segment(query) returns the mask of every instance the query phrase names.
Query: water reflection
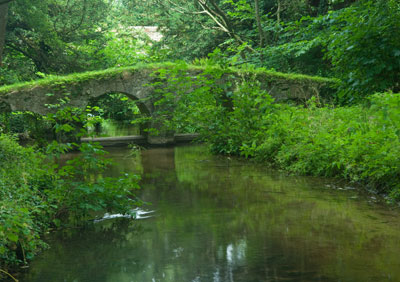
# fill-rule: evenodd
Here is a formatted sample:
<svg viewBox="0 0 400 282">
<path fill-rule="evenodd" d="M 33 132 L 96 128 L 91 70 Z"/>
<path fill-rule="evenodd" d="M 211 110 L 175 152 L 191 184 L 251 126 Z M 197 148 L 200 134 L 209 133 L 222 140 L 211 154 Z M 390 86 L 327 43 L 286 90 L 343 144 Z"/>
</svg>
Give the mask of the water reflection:
<svg viewBox="0 0 400 282">
<path fill-rule="evenodd" d="M 101 123 L 96 125 L 95 127 L 89 128 L 89 132 L 97 137 L 108 137 L 123 136 L 136 135 L 140 135 L 140 129 L 139 125 L 136 124 L 126 123 L 119 121 L 107 119 L 108 120 L 103 120 Z"/>
<path fill-rule="evenodd" d="M 138 160 L 125 149 L 112 150 L 111 154 L 118 164 L 110 173 L 119 173 L 123 171 L 137 171 L 142 174 L 142 184 L 141 199 L 153 203 L 145 209 L 157 211 L 157 216 L 139 221 L 122 218 L 106 220 L 82 230 L 52 234 L 50 243 L 53 247 L 32 263 L 31 269 L 21 281 L 234 281 L 400 281 L 400 227 L 399 212 L 371 201 L 368 195 L 363 195 L 352 189 L 332 189 L 333 181 L 314 178 L 293 177 L 255 165 L 223 157 L 214 157 L 207 154 L 205 147 L 187 147 L 151 149 L 143 152 Z M 346 188 L 339 184 L 335 183 L 336 188 Z"/>
</svg>

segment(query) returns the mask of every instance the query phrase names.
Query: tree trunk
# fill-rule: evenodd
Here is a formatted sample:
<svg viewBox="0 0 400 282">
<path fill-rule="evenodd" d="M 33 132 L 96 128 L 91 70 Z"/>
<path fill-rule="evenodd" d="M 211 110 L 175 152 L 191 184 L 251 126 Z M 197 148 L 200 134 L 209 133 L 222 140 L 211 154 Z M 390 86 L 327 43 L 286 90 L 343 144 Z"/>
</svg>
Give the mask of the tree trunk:
<svg viewBox="0 0 400 282">
<path fill-rule="evenodd" d="M 6 30 L 7 17 L 8 11 L 8 2 L 0 2 L 0 67 L 2 64 L 2 57 L 4 46 Z"/>
<path fill-rule="evenodd" d="M 279 0 L 277 2 L 278 5 L 276 14 L 277 16 L 277 25 L 280 25 L 281 17 L 281 1 Z"/>
<path fill-rule="evenodd" d="M 261 49 L 264 45 L 264 33 L 261 25 L 261 21 L 259 7 L 259 0 L 255 0 L 255 13 L 257 26 L 259 34 L 260 43 L 259 44 Z"/>
</svg>

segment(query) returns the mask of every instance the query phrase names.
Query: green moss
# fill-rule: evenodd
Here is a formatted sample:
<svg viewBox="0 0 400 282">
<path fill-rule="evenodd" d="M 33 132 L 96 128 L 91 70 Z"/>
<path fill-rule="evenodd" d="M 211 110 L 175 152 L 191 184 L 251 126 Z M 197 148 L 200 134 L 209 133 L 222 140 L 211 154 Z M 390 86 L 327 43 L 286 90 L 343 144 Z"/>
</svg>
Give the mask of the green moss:
<svg viewBox="0 0 400 282">
<path fill-rule="evenodd" d="M 144 64 L 139 64 L 134 66 L 119 68 L 112 68 L 98 71 L 94 71 L 79 73 L 75 73 L 64 76 L 49 76 L 43 79 L 9 85 L 0 87 L 0 95 L 16 91 L 25 90 L 29 90 L 38 87 L 57 87 L 62 88 L 67 85 L 78 84 L 85 81 L 94 80 L 101 80 L 115 77 L 125 72 L 133 73 L 142 70 L 148 70 L 153 71 L 157 69 L 166 69 L 175 67 L 179 64 L 170 62 L 164 62 L 166 63 Z M 334 88 L 340 84 L 340 80 L 336 79 L 311 76 L 296 74 L 287 74 L 263 69 L 245 70 L 232 68 L 227 70 L 217 67 L 213 67 L 213 69 L 217 70 L 219 69 L 227 73 L 246 75 L 259 75 L 263 76 L 268 80 L 284 79 L 285 80 L 294 80 L 306 83 L 312 82 L 315 83 L 328 85 Z M 205 67 L 202 66 L 186 65 L 188 70 L 205 70 Z"/>
</svg>

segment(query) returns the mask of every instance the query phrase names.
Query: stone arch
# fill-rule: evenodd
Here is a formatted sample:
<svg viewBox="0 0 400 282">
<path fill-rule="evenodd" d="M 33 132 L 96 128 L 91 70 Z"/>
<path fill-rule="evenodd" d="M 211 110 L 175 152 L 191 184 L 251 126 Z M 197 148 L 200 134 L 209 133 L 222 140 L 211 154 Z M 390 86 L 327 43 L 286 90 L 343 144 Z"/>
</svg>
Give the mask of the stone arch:
<svg viewBox="0 0 400 282">
<path fill-rule="evenodd" d="M 129 98 L 133 101 L 135 101 L 135 102 L 142 114 L 150 116 L 152 111 L 152 109 L 144 102 L 135 95 L 121 91 L 108 91 L 106 92 L 95 96 L 88 101 L 88 103 L 91 101 L 100 99 L 108 95 L 113 94 L 122 94 Z"/>
<path fill-rule="evenodd" d="M 91 103 L 95 103 L 105 97 L 109 95 L 116 94 L 121 94 L 125 96 L 131 100 L 135 102 L 136 106 L 138 107 L 141 114 L 147 117 L 150 117 L 152 112 L 150 107 L 148 106 L 153 106 L 147 104 L 135 95 L 121 91 L 108 91 L 92 97 L 93 98 L 88 99 L 86 105 L 88 105 Z M 140 124 L 140 134 L 144 136 L 148 136 L 147 135 L 146 129 L 148 129 L 150 125 L 147 123 L 143 123 L 145 124 Z"/>
</svg>

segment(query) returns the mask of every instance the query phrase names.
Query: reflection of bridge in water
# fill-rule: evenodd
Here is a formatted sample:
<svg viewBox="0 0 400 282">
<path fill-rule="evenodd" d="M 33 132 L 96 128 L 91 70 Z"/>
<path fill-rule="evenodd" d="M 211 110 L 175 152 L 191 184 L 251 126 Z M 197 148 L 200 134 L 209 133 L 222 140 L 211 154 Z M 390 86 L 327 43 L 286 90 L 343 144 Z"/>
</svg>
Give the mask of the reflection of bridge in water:
<svg viewBox="0 0 400 282">
<path fill-rule="evenodd" d="M 99 142 L 103 147 L 120 146 L 127 146 L 131 144 L 142 145 L 149 145 L 148 140 L 146 136 L 138 135 L 131 135 L 129 136 L 104 137 L 85 138 L 81 138 L 81 142 L 90 142 L 88 141 Z M 198 134 L 174 134 L 174 140 L 173 144 L 177 144 L 188 143 L 195 141 L 199 136 Z"/>
</svg>

